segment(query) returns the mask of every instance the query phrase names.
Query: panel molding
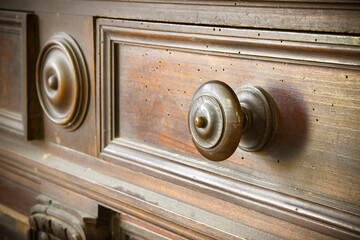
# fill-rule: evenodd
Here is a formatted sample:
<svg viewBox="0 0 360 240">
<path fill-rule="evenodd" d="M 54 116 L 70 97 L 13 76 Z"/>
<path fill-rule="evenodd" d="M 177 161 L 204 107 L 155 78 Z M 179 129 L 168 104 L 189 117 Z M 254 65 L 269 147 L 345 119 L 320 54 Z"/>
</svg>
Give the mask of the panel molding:
<svg viewBox="0 0 360 240">
<path fill-rule="evenodd" d="M 290 195 L 271 190 L 227 175 L 223 172 L 208 168 L 200 165 L 188 158 L 156 149 L 126 140 L 115 134 L 120 120 L 116 118 L 117 100 L 114 88 L 115 84 L 115 72 L 114 61 L 116 57 L 115 48 L 119 45 L 123 44 L 165 49 L 170 49 L 230 57 L 262 60 L 349 69 L 360 69 L 360 49 L 358 45 L 360 38 L 354 37 L 351 42 L 340 36 L 326 36 L 315 34 L 303 34 L 295 35 L 291 33 L 259 31 L 255 30 L 221 29 L 221 35 L 218 28 L 188 26 L 165 24 L 143 23 L 117 20 L 97 19 L 97 74 L 98 84 L 97 88 L 98 130 L 98 156 L 107 161 L 191 188 L 245 207 L 336 237 L 345 238 L 351 237 L 360 238 L 360 217 L 358 212 L 353 214 L 339 208 L 333 204 L 324 204 L 310 199 L 295 198 Z"/>
<path fill-rule="evenodd" d="M 21 91 L 20 112 L 13 112 L 2 109 L 0 109 L 0 127 L 6 131 L 11 132 L 26 139 L 33 139 L 38 137 L 41 133 L 41 124 L 38 123 L 42 119 L 35 89 L 35 73 L 36 55 L 38 50 L 36 17 L 30 13 L 16 12 L 0 11 L 0 32 L 5 33 L 18 35 L 20 46 L 20 53 L 18 57 L 20 62 L 19 70 L 20 72 L 20 85 L 18 91 Z"/>
<path fill-rule="evenodd" d="M 41 0 L 14 0 L 12 1 L 1 1 L 0 7 L 6 9 L 18 9 L 20 5 L 23 10 L 31 11 L 55 13 L 73 14 L 93 16 L 103 16 L 126 19 L 182 23 L 223 26 L 243 27 L 248 28 L 253 27 L 258 28 L 309 31 L 339 32 L 348 33 L 360 33 L 359 12 L 360 6 L 358 1 L 333 1 L 329 0 L 313 1 L 282 1 L 200 1 L 162 1 L 79 1 L 71 2 L 60 0 L 51 1 Z"/>
</svg>

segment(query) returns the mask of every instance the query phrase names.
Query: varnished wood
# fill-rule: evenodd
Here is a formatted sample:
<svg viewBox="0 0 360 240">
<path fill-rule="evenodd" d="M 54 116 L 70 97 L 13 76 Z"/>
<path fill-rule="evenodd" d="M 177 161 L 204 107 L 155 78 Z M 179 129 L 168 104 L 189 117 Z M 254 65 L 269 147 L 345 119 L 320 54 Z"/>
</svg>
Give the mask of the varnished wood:
<svg viewBox="0 0 360 240">
<path fill-rule="evenodd" d="M 88 105 L 89 92 L 89 88 L 87 68 L 81 50 L 75 40 L 68 34 L 61 32 L 53 35 L 41 50 L 37 63 L 36 76 L 36 84 L 38 96 L 43 109 L 48 118 L 56 124 L 72 131 L 79 127 L 85 117 L 86 109 Z"/>
<path fill-rule="evenodd" d="M 36 16 L 29 14 L 0 11 L 0 41 L 3 45 L 0 51 L 1 58 L 0 77 L 0 128 L 7 131 L 28 139 L 35 139 L 40 137 L 42 133 L 42 126 L 37 123 L 43 119 L 39 110 L 39 105 L 34 88 L 34 68 L 38 50 Z"/>
<path fill-rule="evenodd" d="M 169 22 L 208 25 L 218 27 L 226 26 L 252 28 L 269 29 L 334 32 L 351 33 L 360 33 L 360 9 L 359 2 L 355 0 L 338 0 L 278 1 L 274 0 L 266 1 L 205 1 L 201 0 L 195 1 L 151 1 L 147 0 L 143 1 L 70 1 L 58 0 L 49 2 L 45 0 L 14 0 L 10 1 L 1 1 L 0 8 L 16 10 L 21 5 L 22 9 L 29 11 L 35 11 L 55 13 L 60 13 L 68 15 L 106 16 L 112 18 L 116 18 L 162 22 Z"/>
<path fill-rule="evenodd" d="M 0 120 L 0 193 L 0 213 L 7 212 L 12 224 L 0 224 L 8 232 L 14 232 L 14 225 L 21 226 L 22 234 L 36 196 L 42 194 L 82 215 L 81 222 L 88 226 L 97 222 L 112 239 L 298 239 L 360 239 L 360 231 L 359 132 L 360 39 L 359 2 L 350 0 L 235 1 L 169 0 L 112 1 L 15 0 L 0 2 L 0 8 L 14 11 L 0 13 L 0 29 L 16 29 L 21 35 L 0 34 L 1 51 L 0 68 L 6 79 L 0 77 L 0 91 L 5 87 L 10 91 L 0 96 L 0 107 L 11 107 L 20 118 L 6 122 Z M 237 149 L 232 157 L 222 162 L 212 162 L 205 159 L 195 150 L 187 126 L 187 116 L 192 96 L 202 83 L 216 79 L 228 83 L 235 91 L 244 84 L 261 86 L 275 100 L 279 113 L 279 131 L 275 140 L 260 153 L 250 153 Z M 56 32 L 66 32 L 76 41 L 83 54 L 89 81 L 89 99 L 83 122 L 73 131 L 68 131 L 53 124 L 42 112 L 36 96 L 35 77 L 35 59 L 43 46 Z M 49 87 L 54 90 L 60 87 L 59 82 L 49 78 Z M 22 131 L 12 131 L 10 124 L 25 124 Z M 98 231 L 92 227 L 88 237 L 95 237 Z M 21 62 L 18 73 L 12 59 Z M 18 55 L 26 45 L 26 57 Z M 54 216 L 45 214 L 47 221 Z"/>
<path fill-rule="evenodd" d="M 229 192 L 222 195 L 211 196 L 210 191 L 191 189 L 184 181 L 182 186 L 175 184 L 134 171 L 102 161 L 97 161 L 74 151 L 64 151 L 63 147 L 45 144 L 41 141 L 32 143 L 30 148 L 22 145 L 26 158 L 20 158 L 13 154 L 11 140 L 4 140 L 0 138 L 5 147 L 0 149 L 2 153 L 16 165 L 33 166 L 37 168 L 39 178 L 43 181 L 54 182 L 58 186 L 85 196 L 120 212 L 125 212 L 156 225 L 190 239 L 230 239 L 235 236 L 251 237 L 255 235 L 269 238 L 277 236 L 291 236 L 296 239 L 303 239 L 304 234 L 313 239 L 332 239 L 328 236 L 311 230 L 292 223 L 261 213 L 261 207 L 254 211 L 246 207 L 241 207 L 240 195 L 237 202 L 233 202 L 230 197 Z M 38 149 L 47 150 L 48 154 L 43 156 Z M 23 170 L 30 171 L 32 167 L 28 167 Z M 91 175 L 93 182 L 87 181 Z M 266 229 L 266 233 L 259 229 Z M 220 184 L 226 184 L 223 180 Z M 174 207 L 169 210 L 170 205 Z M 64 196 L 74 196 L 68 194 Z M 254 201 L 249 199 L 244 201 Z M 302 217 L 297 219 L 301 221 Z"/>
<path fill-rule="evenodd" d="M 177 182 L 178 176 L 222 188 L 226 191 L 233 186 L 252 199 L 257 198 L 261 202 L 260 192 L 254 189 L 255 196 L 239 183 L 226 185 L 223 180 L 218 179 L 210 184 L 211 177 L 193 172 L 187 166 L 194 166 L 213 173 L 215 168 L 217 173 L 225 178 L 230 176 L 241 181 L 257 182 L 260 177 L 261 184 L 279 192 L 286 193 L 290 187 L 303 198 L 314 201 L 305 210 L 293 204 L 285 206 L 281 199 L 283 195 L 278 195 L 278 209 L 286 209 L 293 220 L 299 223 L 297 216 L 313 218 L 313 214 L 307 215 L 307 211 L 319 201 L 341 209 L 344 204 L 356 211 L 359 201 L 357 192 L 360 188 L 356 179 L 358 139 L 356 133 L 358 118 L 356 112 L 356 88 L 359 74 L 356 66 L 360 59 L 353 54 L 358 54 L 359 48 L 355 46 L 334 46 L 327 53 L 320 55 L 321 47 L 318 43 L 274 41 L 264 57 L 254 57 L 259 49 L 265 49 L 271 42 L 259 40 L 256 45 L 253 39 L 248 42 L 242 40 L 252 33 L 231 30 L 227 30 L 240 38 L 218 36 L 213 33 L 213 28 L 198 28 L 202 35 L 194 36 L 195 28 L 191 28 L 191 35 L 186 33 L 187 26 L 171 27 L 166 33 L 162 30 L 169 25 L 161 26 L 162 31 L 157 31 L 161 25 L 108 20 L 100 20 L 99 33 L 100 51 L 99 65 L 100 81 L 98 98 L 100 111 L 99 129 L 106 129 L 100 137 L 100 157 L 139 170 L 152 173 L 148 168 L 153 168 L 153 176 L 167 178 L 175 171 Z M 215 77 L 228 83 L 234 87 L 249 84 L 259 85 L 268 91 L 278 105 L 280 117 L 280 132 L 278 138 L 260 155 L 237 151 L 233 157 L 219 165 L 204 163 L 190 159 L 198 156 L 191 142 L 191 138 L 186 128 L 186 119 L 191 97 L 200 84 Z M 314 158 L 321 147 L 321 138 L 316 138 L 319 144 L 314 144 L 314 139 L 305 139 L 307 131 L 311 128 L 313 134 L 322 131 L 314 112 L 310 106 L 319 104 L 318 96 L 323 90 L 332 91 L 338 88 L 334 81 L 342 82 L 345 88 L 351 88 L 350 99 L 347 104 L 352 121 L 346 120 L 344 114 L 337 114 L 338 120 L 324 114 L 321 118 L 325 125 L 334 126 L 334 122 L 347 124 L 332 129 L 333 133 L 344 134 L 346 130 L 352 132 L 352 141 L 337 142 L 326 152 L 327 158 Z M 349 149 L 342 155 L 349 160 L 347 164 L 335 168 L 330 172 L 326 173 L 316 166 L 336 164 L 337 160 L 335 149 L 345 148 Z M 335 109 L 342 96 L 332 98 L 333 103 L 322 107 Z M 299 58 L 305 46 L 312 49 L 303 60 Z M 326 180 L 314 182 L 308 180 L 314 178 L 318 173 Z M 344 216 L 343 229 L 349 228 L 347 221 L 351 216 Z M 291 168 L 291 161 L 303 162 L 295 168 Z M 271 183 L 284 184 L 283 187 L 271 187 Z M 355 221 L 349 229 L 357 229 Z M 294 104 L 293 94 L 300 103 Z M 341 61 L 347 56 L 353 56 L 347 61 Z M 112 106 L 112 116 L 106 106 Z M 308 154 L 299 155 L 303 148 Z M 343 178 L 343 171 L 349 174 L 347 178 Z M 322 222 L 325 216 L 319 216 L 318 220 Z M 133 68 L 132 62 L 141 63 Z M 316 225 L 304 222 L 307 227 Z M 336 199 L 337 203 L 331 203 L 330 199 Z M 351 189 L 354 194 L 345 194 Z M 334 188 L 323 188 L 333 184 Z M 114 95 L 112 89 L 119 89 Z M 326 210 L 331 215 L 336 212 Z M 279 217 L 277 212 L 270 213 Z M 305 171 L 307 164 L 310 171 Z M 284 91 L 288 92 L 285 99 Z M 321 85 L 328 82 L 328 86 Z M 329 83 L 328 76 L 332 77 Z M 284 218 L 289 219 L 285 213 Z"/>
</svg>

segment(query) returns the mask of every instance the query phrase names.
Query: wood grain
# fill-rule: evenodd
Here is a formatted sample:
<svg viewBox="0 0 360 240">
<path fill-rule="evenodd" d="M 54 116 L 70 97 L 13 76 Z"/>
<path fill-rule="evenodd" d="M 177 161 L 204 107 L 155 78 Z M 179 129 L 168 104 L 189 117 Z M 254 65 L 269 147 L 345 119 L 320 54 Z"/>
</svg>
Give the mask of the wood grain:
<svg viewBox="0 0 360 240">
<path fill-rule="evenodd" d="M 177 236 L 189 239 L 236 239 L 258 237 L 278 239 L 285 238 L 302 239 L 305 235 L 310 239 L 333 239 L 328 236 L 329 232 L 325 234 L 300 226 L 298 221 L 294 224 L 242 206 L 231 201 L 219 192 L 215 197 L 210 196 L 200 188 L 192 189 L 157 178 L 116 165 L 87 156 L 71 150 L 64 151 L 64 147 L 53 144 L 48 144 L 42 141 L 34 141 L 29 144 L 16 141 L 22 149 L 22 158 L 13 152 L 16 148 L 13 144 L 13 140 L 0 137 L 0 148 L 2 155 L 16 166 L 23 166 L 24 171 L 32 171 L 32 168 L 36 168 L 38 177 L 44 182 L 52 183 L 53 189 L 48 189 L 49 183 L 42 191 L 46 191 L 61 193 L 65 188 L 67 193 L 74 192 L 70 198 L 79 194 L 104 206 L 120 213 L 120 220 L 123 213 L 131 216 L 122 218 L 124 222 L 135 222 L 131 218 L 136 218 L 135 225 L 145 227 L 151 231 L 170 236 Z M 66 201 L 68 194 L 60 194 L 56 198 Z M 46 149 L 49 154 L 42 154 Z"/>
<path fill-rule="evenodd" d="M 290 193 L 312 202 L 326 204 L 338 209 L 350 210 L 358 217 L 360 197 L 360 183 L 357 179 L 360 137 L 358 123 L 360 119 L 358 95 L 360 80 L 358 46 L 342 42 L 340 37 L 310 43 L 306 39 L 318 39 L 316 35 L 290 40 L 280 33 L 277 37 L 268 35 L 264 40 L 259 32 L 257 40 L 252 37 L 255 32 L 221 28 L 226 34 L 219 33 L 212 28 L 162 25 L 111 20 L 99 20 L 99 79 L 100 157 L 160 177 L 158 170 L 185 178 L 190 177 L 191 172 L 185 165 L 195 166 L 208 172 L 217 172 L 220 177 L 249 182 L 286 194 Z M 188 108 L 193 94 L 202 83 L 214 79 L 224 81 L 235 89 L 244 85 L 257 85 L 265 89 L 273 98 L 279 110 L 280 126 L 277 138 L 268 148 L 259 153 L 247 153 L 239 150 L 229 159 L 220 163 L 214 163 L 202 159 L 193 146 L 187 125 Z M 279 207 L 310 217 L 304 209 L 279 202 Z M 210 176 L 194 176 L 194 180 L 206 184 L 220 186 L 210 180 Z M 163 158 L 175 162 L 170 164 L 163 162 Z M 343 216 L 344 223 L 352 218 Z M 235 191 L 236 185 L 226 185 Z M 325 51 L 321 50 L 328 45 L 332 47 Z M 179 166 L 178 162 L 183 162 L 183 169 Z M 137 152 L 146 152 L 149 156 Z"/>
<path fill-rule="evenodd" d="M 20 5 L 23 10 L 41 12 L 58 13 L 72 15 L 103 16 L 125 19 L 154 21 L 159 22 L 168 22 L 217 26 L 225 26 L 253 28 L 292 30 L 333 32 L 352 33 L 356 34 L 360 33 L 360 7 L 358 1 L 329 1 L 325 0 L 319 1 L 204 1 L 200 0 L 196 1 L 132 1 L 68 1 L 58 0 L 49 2 L 45 0 L 15 0 L 11 1 L 1 1 L 0 8 L 16 10 Z"/>
<path fill-rule="evenodd" d="M 15 12 L 0 11 L 0 42 L 2 46 L 0 49 L 1 62 L 0 69 L 0 128 L 17 135 L 29 139 L 38 138 L 41 134 L 41 126 L 34 124 L 42 119 L 34 87 L 34 69 L 38 47 L 37 37 L 36 18 L 31 14 Z"/>
<path fill-rule="evenodd" d="M 93 60 L 94 56 L 93 45 L 93 25 L 92 18 L 90 17 L 67 15 L 57 15 L 45 13 L 38 14 L 40 35 L 39 36 L 41 48 L 50 39 L 53 34 L 60 32 L 65 32 L 71 36 L 77 43 L 82 52 L 88 72 L 89 90 L 88 108 L 85 113 L 84 120 L 76 131 L 71 132 L 63 131 L 63 129 L 55 124 L 48 118 L 44 116 L 43 126 L 44 128 L 44 140 L 65 146 L 71 148 L 76 149 L 81 152 L 91 155 L 95 155 L 96 145 L 94 135 L 96 134 L 94 120 L 94 107 L 89 107 L 95 105 L 94 100 L 94 95 L 95 88 L 93 87 L 94 81 L 94 64 Z"/>
</svg>

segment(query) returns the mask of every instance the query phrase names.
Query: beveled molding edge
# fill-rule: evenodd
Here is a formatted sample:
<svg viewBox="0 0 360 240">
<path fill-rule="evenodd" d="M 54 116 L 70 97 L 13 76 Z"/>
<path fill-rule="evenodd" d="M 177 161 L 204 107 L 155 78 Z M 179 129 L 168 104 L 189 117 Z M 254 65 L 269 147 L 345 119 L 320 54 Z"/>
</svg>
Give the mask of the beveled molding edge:
<svg viewBox="0 0 360 240">
<path fill-rule="evenodd" d="M 138 147 L 136 143 L 124 140 L 113 140 L 99 155 L 99 157 L 110 162 L 162 179 L 196 190 L 260 212 L 326 234 L 339 238 L 360 238 L 360 215 L 354 214 L 344 210 L 296 197 L 250 183 L 245 181 L 222 175 L 221 173 L 210 171 L 190 163 L 190 160 L 178 155 L 157 151 L 153 148 L 145 146 Z"/>
<path fill-rule="evenodd" d="M 308 33 L 302 33 L 279 31 L 218 27 L 198 26 L 164 23 L 140 22 L 99 18 L 97 21 L 97 34 L 104 35 L 106 41 L 138 46 L 138 45 L 157 48 L 163 48 L 175 50 L 202 53 L 227 57 L 264 60 L 265 61 L 285 62 L 306 65 L 342 68 L 349 69 L 360 69 L 360 37 L 356 36 L 334 35 L 330 34 Z M 171 40 L 176 36 L 176 41 Z"/>
<path fill-rule="evenodd" d="M 360 47 L 343 41 L 336 36 L 328 36 L 322 39 L 319 34 L 304 34 L 299 36 L 320 37 L 312 42 L 308 39 L 302 43 L 300 39 L 289 39 L 290 35 L 280 33 L 281 40 L 277 39 L 273 32 L 265 32 L 265 36 L 260 37 L 260 33 L 255 30 L 221 29 L 222 35 L 215 29 L 209 27 L 135 22 L 118 20 L 97 19 L 97 83 L 97 101 L 98 155 L 101 159 L 175 183 L 228 201 L 332 236 L 342 238 L 360 238 L 360 216 L 356 214 L 320 203 L 303 199 L 252 184 L 235 178 L 227 177 L 220 173 L 215 173 L 191 162 L 191 160 L 178 155 L 159 151 L 148 146 L 139 147 L 134 143 L 120 138 L 116 140 L 113 132 L 114 126 L 113 116 L 109 112 L 109 107 L 113 109 L 114 96 L 112 94 L 112 88 L 114 73 L 112 58 L 114 44 L 124 44 L 163 48 L 233 57 L 256 59 L 304 64 L 351 69 L 360 69 Z M 294 53 L 300 53 L 308 48 L 304 56 L 299 56 Z M 168 40 L 169 36 L 176 37 L 178 41 Z M 189 41 L 195 37 L 200 41 Z M 360 43 L 360 37 L 355 39 Z M 231 47 L 225 49 L 224 45 Z"/>
<path fill-rule="evenodd" d="M 210 183 L 202 181 L 207 175 L 198 175 L 197 173 L 203 174 L 205 171 L 199 168 L 190 167 L 183 163 L 169 162 L 165 154 L 161 159 L 159 156 L 155 157 L 150 153 L 136 151 L 127 147 L 123 147 L 125 157 L 115 165 L 125 165 L 125 169 L 133 169 L 144 172 L 149 175 L 156 174 L 155 178 L 164 179 L 194 190 L 239 205 L 303 226 L 325 234 L 345 239 L 360 239 L 358 228 L 360 216 L 336 209 L 317 204 L 273 191 L 229 178 L 224 179 L 213 173 L 209 174 Z M 139 192 L 130 193 L 124 189 L 119 189 L 115 171 L 109 175 L 97 171 L 98 166 L 115 167 L 107 161 L 98 161 L 93 157 L 87 156 L 69 149 L 63 154 L 64 148 L 41 141 L 33 141 L 29 144 L 23 143 L 0 136 L 0 163 L 10 166 L 15 167 L 15 174 L 26 177 L 26 175 L 64 187 L 81 195 L 90 198 L 102 205 L 140 217 L 134 213 L 134 208 L 143 210 L 144 206 L 153 205 L 145 211 L 154 216 L 174 223 L 178 220 L 176 215 L 173 220 L 163 216 L 163 208 L 152 202 L 143 198 Z M 158 171 L 147 163 L 134 162 L 135 158 L 144 160 L 158 164 L 162 162 L 171 163 L 165 166 L 170 174 L 164 171 Z M 188 179 L 182 178 L 178 175 L 173 174 L 172 167 L 178 164 L 179 170 L 189 170 Z M 297 207 L 298 211 L 288 211 L 283 207 L 275 205 L 280 201 L 285 205 Z M 216 183 L 226 190 L 212 186 L 214 181 L 220 181 Z M 347 220 L 346 229 L 343 228 L 342 218 Z M 205 234 L 192 225 L 193 231 Z M 104 154 L 105 159 L 112 158 L 111 154 Z M 340 224 L 326 223 L 329 219 Z M 134 155 L 134 159 L 129 159 L 129 153 Z M 78 164 L 84 161 L 90 165 Z M 307 211 L 307 215 L 303 216 L 303 211 Z M 155 220 L 155 225 L 161 222 Z M 314 209 L 307 209 L 308 205 Z M 354 226 L 353 231 L 348 229 Z M 267 199 L 266 193 L 271 197 Z M 20 145 L 22 150 L 17 150 Z M 258 201 L 253 200 L 258 196 Z M 45 150 L 48 154 L 43 154 Z M 233 185 L 228 188 L 228 184 Z M 134 202 L 135 198 L 139 202 Z M 240 184 L 244 187 L 239 188 Z"/>
<path fill-rule="evenodd" d="M 20 83 L 19 90 L 21 93 L 20 112 L 13 112 L 0 109 L 0 128 L 8 132 L 29 140 L 39 138 L 42 134 L 42 125 L 37 123 L 43 119 L 39 108 L 40 106 L 36 96 L 34 76 L 36 60 L 36 56 L 38 49 L 37 23 L 36 16 L 29 12 L 15 12 L 3 10 L 0 9 L 0 32 L 15 34 L 19 36 L 20 47 L 19 51 L 20 53 L 19 58 L 20 64 L 19 68 L 20 74 Z"/>
</svg>

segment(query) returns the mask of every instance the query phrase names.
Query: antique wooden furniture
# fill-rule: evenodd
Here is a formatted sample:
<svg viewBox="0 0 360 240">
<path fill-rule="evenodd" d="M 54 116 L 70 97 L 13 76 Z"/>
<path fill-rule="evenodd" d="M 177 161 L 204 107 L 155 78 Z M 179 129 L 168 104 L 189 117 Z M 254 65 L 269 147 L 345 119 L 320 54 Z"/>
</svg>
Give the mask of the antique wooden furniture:
<svg viewBox="0 0 360 240">
<path fill-rule="evenodd" d="M 360 239 L 360 3 L 351 0 L 231 1 L 162 1 L 12 0 L 0 2 L 0 233 L 2 239 L 150 239 Z"/>
</svg>

